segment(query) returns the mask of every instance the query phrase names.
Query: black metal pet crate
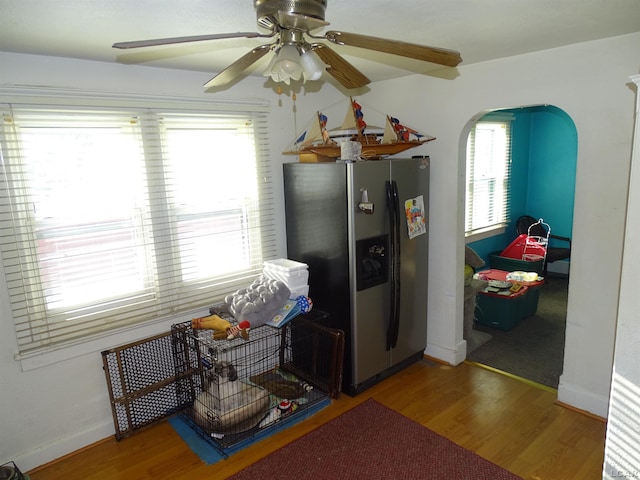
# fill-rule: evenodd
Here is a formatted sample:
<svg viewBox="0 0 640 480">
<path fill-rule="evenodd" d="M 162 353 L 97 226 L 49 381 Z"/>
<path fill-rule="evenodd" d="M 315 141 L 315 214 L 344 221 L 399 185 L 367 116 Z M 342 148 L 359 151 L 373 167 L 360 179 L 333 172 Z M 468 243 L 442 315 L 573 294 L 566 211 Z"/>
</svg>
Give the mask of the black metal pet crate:
<svg viewBox="0 0 640 480">
<path fill-rule="evenodd" d="M 301 415 L 330 396 L 337 396 L 340 389 L 344 340 L 343 333 L 324 327 L 326 313 L 314 311 L 293 320 L 281 328 L 264 326 L 249 330 L 250 339 L 214 340 L 212 330 L 194 330 L 190 322 L 174 325 L 173 329 L 176 376 L 182 379 L 177 382 L 177 397 L 190 406 L 181 412 L 196 431 L 209 440 L 218 448 L 223 450 L 279 424 L 294 415 Z"/>
<path fill-rule="evenodd" d="M 337 397 L 340 391 L 344 345 L 343 331 L 326 328 L 327 314 L 316 309 L 294 319 L 281 328 L 264 326 L 249 330 L 249 339 L 214 340 L 212 330 L 196 330 L 187 322 L 174 325 L 171 332 L 102 352 L 105 373 L 110 396 L 117 440 L 127 437 L 138 430 L 179 412 L 197 432 L 222 450 L 252 436 L 280 425 L 281 421 L 306 412 L 329 397 Z"/>
</svg>

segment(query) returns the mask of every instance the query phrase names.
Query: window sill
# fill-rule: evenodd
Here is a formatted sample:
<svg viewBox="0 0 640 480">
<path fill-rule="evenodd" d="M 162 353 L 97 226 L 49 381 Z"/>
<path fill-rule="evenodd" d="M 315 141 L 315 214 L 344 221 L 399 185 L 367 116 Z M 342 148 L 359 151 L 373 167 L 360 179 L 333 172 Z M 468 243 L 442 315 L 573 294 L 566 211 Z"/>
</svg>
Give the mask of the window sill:
<svg viewBox="0 0 640 480">
<path fill-rule="evenodd" d="M 199 316 L 208 315 L 208 310 L 201 310 L 186 313 L 175 317 L 160 319 L 143 324 L 121 329 L 88 339 L 79 339 L 76 344 L 56 346 L 49 349 L 23 354 L 16 354 L 14 358 L 20 363 L 23 372 L 33 370 L 87 355 L 98 353 L 111 348 L 153 336 L 170 330 L 171 325 L 187 321 Z"/>
<path fill-rule="evenodd" d="M 469 235 L 465 235 L 465 243 L 470 243 L 482 240 L 496 236 L 501 235 L 505 233 L 506 229 L 505 227 L 499 227 L 497 228 L 492 228 L 476 233 Z"/>
</svg>

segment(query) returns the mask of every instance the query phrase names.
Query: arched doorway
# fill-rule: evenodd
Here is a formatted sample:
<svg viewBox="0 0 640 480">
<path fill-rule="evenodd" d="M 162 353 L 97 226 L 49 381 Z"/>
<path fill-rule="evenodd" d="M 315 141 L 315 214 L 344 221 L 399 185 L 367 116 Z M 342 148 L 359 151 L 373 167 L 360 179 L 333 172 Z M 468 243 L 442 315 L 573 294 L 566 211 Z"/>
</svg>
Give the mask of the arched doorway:
<svg viewBox="0 0 640 480">
<path fill-rule="evenodd" d="M 504 229 L 486 234 L 481 238 L 467 238 L 467 244 L 486 261 L 486 268 L 491 268 L 490 255 L 501 251 L 516 238 L 515 222 L 520 215 L 529 215 L 542 219 L 552 227 L 553 233 L 572 238 L 572 232 L 577 154 L 577 132 L 574 122 L 562 109 L 548 105 L 539 105 L 493 111 L 512 117 L 511 160 L 511 172 L 509 184 L 509 222 Z M 557 262 L 549 265 L 549 279 L 540 289 L 539 305 L 534 315 L 523 319 L 517 326 L 507 332 L 475 325 L 476 330 L 485 332 L 490 338 L 484 337 L 480 345 L 473 343 L 474 351 L 468 352 L 467 359 L 556 389 L 563 365 L 569 271 L 570 262 Z M 484 115 L 477 115 L 467 126 L 469 131 Z"/>
</svg>

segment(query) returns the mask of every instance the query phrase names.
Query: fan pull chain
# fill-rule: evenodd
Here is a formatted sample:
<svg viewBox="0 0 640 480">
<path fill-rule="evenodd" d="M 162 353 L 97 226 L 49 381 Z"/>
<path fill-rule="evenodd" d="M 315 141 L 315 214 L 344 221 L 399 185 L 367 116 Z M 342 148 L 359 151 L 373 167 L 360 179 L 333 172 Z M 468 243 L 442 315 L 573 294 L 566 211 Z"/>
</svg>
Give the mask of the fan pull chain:
<svg viewBox="0 0 640 480">
<path fill-rule="evenodd" d="M 295 92 L 292 92 L 293 109 L 294 129 L 294 135 L 297 135 L 298 130 L 297 123 L 297 107 L 296 103 L 297 97 Z"/>
</svg>

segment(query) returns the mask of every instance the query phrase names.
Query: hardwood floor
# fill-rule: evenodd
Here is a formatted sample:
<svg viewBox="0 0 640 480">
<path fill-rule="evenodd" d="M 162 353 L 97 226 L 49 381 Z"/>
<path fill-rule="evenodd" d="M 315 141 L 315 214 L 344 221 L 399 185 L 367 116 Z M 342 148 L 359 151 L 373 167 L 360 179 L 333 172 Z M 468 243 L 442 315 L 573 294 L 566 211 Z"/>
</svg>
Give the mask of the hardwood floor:
<svg viewBox="0 0 640 480">
<path fill-rule="evenodd" d="M 29 473 L 32 480 L 97 480 L 224 479 L 286 444 L 343 413 L 369 397 L 409 417 L 464 447 L 526 479 L 535 480 L 601 480 L 606 425 L 603 420 L 591 417 L 556 404 L 556 393 L 466 362 L 456 367 L 439 364 L 426 359 L 413 365 L 354 398 L 343 394 L 328 407 L 306 420 L 274 435 L 214 465 L 204 465 L 165 421 L 119 442 L 109 438 Z"/>
</svg>

